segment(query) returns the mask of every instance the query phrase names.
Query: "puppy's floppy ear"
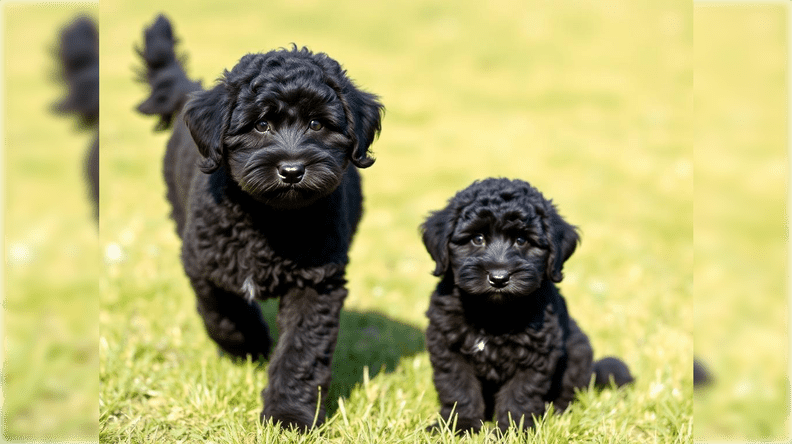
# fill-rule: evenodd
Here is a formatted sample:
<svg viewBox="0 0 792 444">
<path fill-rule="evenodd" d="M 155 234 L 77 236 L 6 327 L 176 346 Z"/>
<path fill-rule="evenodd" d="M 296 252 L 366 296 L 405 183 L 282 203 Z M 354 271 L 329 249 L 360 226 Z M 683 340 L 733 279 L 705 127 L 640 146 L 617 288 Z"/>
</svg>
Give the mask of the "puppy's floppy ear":
<svg viewBox="0 0 792 444">
<path fill-rule="evenodd" d="M 184 118 L 193 139 L 198 147 L 200 153 L 204 158 L 200 166 L 201 170 L 206 173 L 210 173 L 218 169 L 222 165 L 223 145 L 223 138 L 227 130 L 230 111 L 230 101 L 225 84 L 221 82 L 212 89 L 193 93 L 191 98 L 184 106 Z"/>
<path fill-rule="evenodd" d="M 547 260 L 547 265 L 546 272 L 549 279 L 554 282 L 559 283 L 563 278 L 562 270 L 564 262 L 573 254 L 580 240 L 576 227 L 563 220 L 556 210 L 552 203 L 548 201 L 546 207 L 543 223 L 550 250 Z"/>
<path fill-rule="evenodd" d="M 357 89 L 353 87 L 351 93 L 347 95 L 347 99 L 352 116 L 351 120 L 353 127 L 350 131 L 354 133 L 353 147 L 351 153 L 351 160 L 353 164 L 360 168 L 365 168 L 370 166 L 374 163 L 375 159 L 370 156 L 369 148 L 372 143 L 381 130 L 381 118 L 384 107 L 379 101 L 377 96 Z"/>
<path fill-rule="evenodd" d="M 375 159 L 370 156 L 369 147 L 381 130 L 381 118 L 384 108 L 376 95 L 358 89 L 347 79 L 338 80 L 331 77 L 326 81 L 334 89 L 342 104 L 347 122 L 347 136 L 351 141 L 350 161 L 359 168 L 366 168 L 372 165 Z M 336 67 L 340 71 L 340 66 Z"/>
<path fill-rule="evenodd" d="M 452 212 L 449 208 L 433 212 L 421 226 L 423 243 L 436 265 L 433 275 L 437 276 L 441 276 L 448 270 L 449 264 L 449 252 L 448 254 L 450 240 L 454 227 L 454 218 Z"/>
</svg>

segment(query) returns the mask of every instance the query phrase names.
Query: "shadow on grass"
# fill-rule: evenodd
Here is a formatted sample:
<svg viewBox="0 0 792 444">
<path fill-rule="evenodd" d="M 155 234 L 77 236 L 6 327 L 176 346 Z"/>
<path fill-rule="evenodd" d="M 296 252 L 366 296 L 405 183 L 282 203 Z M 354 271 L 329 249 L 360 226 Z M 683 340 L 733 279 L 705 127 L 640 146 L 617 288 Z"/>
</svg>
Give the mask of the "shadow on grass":
<svg viewBox="0 0 792 444">
<path fill-rule="evenodd" d="M 376 312 L 358 312 L 344 309 L 341 313 L 339 335 L 332 366 L 333 376 L 326 404 L 328 417 L 336 411 L 339 397 L 348 397 L 355 385 L 363 381 L 364 367 L 368 368 L 369 376 L 373 377 L 381 371 L 392 372 L 401 359 L 425 351 L 424 333 L 420 328 L 394 320 Z M 278 302 L 275 298 L 260 304 L 274 341 L 279 337 L 276 319 Z"/>
</svg>

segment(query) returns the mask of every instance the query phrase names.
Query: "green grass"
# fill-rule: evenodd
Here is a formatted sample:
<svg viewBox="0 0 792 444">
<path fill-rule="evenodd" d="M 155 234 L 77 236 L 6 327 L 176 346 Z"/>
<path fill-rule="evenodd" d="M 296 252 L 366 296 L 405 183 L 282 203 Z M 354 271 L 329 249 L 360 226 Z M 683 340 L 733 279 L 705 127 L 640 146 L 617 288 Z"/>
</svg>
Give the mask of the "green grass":
<svg viewBox="0 0 792 444">
<path fill-rule="evenodd" d="M 749 369 L 759 356 L 769 381 L 784 381 L 776 347 L 752 347 L 751 336 L 740 339 L 740 349 L 750 348 L 756 355 L 719 354 L 723 343 L 717 334 L 743 324 L 744 315 L 762 317 L 774 335 L 785 326 L 774 305 L 753 306 L 740 300 L 748 290 L 704 266 L 750 256 L 749 244 L 774 245 L 782 224 L 783 206 L 757 205 L 755 218 L 742 220 L 730 210 L 730 199 L 716 198 L 725 189 L 736 199 L 752 201 L 768 178 L 775 190 L 787 174 L 765 148 L 772 139 L 702 139 L 701 124 L 730 125 L 732 116 L 718 114 L 730 84 L 716 81 L 717 69 L 703 90 L 694 85 L 693 11 L 687 1 L 654 6 L 602 6 L 597 2 L 101 2 L 101 270 L 87 251 L 96 251 L 89 208 L 78 170 L 87 139 L 73 132 L 70 122 L 46 115 L 46 107 L 61 91 L 47 79 L 48 55 L 37 51 L 52 41 L 68 10 L 18 11 L 9 24 L 9 42 L 26 42 L 16 53 L 30 64 L 9 65 L 8 165 L 22 165 L 25 186 L 9 187 L 7 245 L 24 245 L 51 259 L 18 265 L 8 274 L 7 314 L 9 344 L 33 344 L 42 313 L 64 313 L 61 328 L 45 323 L 51 347 L 10 347 L 4 369 L 5 424 L 16 436 L 97 436 L 102 442 L 683 442 L 714 435 L 741 434 L 760 441 L 783 435 L 784 390 L 748 392 L 756 404 L 727 396 L 742 379 L 717 369 L 728 394 L 697 398 L 694 436 L 692 374 L 694 319 L 701 321 L 695 348 L 715 368 Z M 331 54 L 361 86 L 380 95 L 387 109 L 381 137 L 373 144 L 377 162 L 364 172 L 365 214 L 351 251 L 348 294 L 328 394 L 328 422 L 305 436 L 258 423 L 267 366 L 220 359 L 195 310 L 193 295 L 179 263 L 179 242 L 168 209 L 160 167 L 168 134 L 151 132 L 154 122 L 133 109 L 147 94 L 143 85 L 133 82 L 138 61 L 132 48 L 142 42 L 142 30 L 160 11 L 174 21 L 189 73 L 209 85 L 244 54 L 296 43 Z M 560 286 L 571 312 L 593 343 L 596 357 L 619 355 L 628 363 L 637 381 L 625 389 L 582 392 L 566 413 L 539 418 L 536 429 L 500 437 L 490 423 L 483 433 L 461 439 L 445 433 L 426 435 L 425 427 L 437 420 L 437 399 L 423 337 L 429 296 L 436 281 L 417 228 L 429 211 L 440 208 L 455 191 L 489 175 L 527 179 L 555 201 L 563 215 L 582 230 L 582 244 L 567 264 Z M 704 319 L 693 309 L 693 294 L 724 295 Z M 99 275 L 98 347 L 80 348 L 82 341 L 96 343 L 96 309 L 76 296 L 88 298 Z M 758 156 L 721 156 L 719 148 L 736 140 L 746 143 Z M 51 362 L 47 353 L 64 356 L 63 365 L 30 372 L 25 362 Z M 72 404 L 56 388 L 82 385 L 85 397 Z M 772 81 L 778 69 L 772 58 L 759 59 Z M 748 256 L 737 256 L 726 239 L 740 239 Z M 273 327 L 277 301 L 266 302 L 263 311 Z M 723 233 L 702 230 L 725 217 Z M 771 294 L 782 290 L 773 281 L 760 289 Z M 769 135 L 768 127 L 751 127 L 751 134 Z M 77 411 L 97 411 L 81 422 Z M 53 240 L 70 239 L 71 250 Z"/>
<path fill-rule="evenodd" d="M 780 5 L 751 6 L 713 7 L 696 6 L 695 11 L 695 73 L 696 133 L 695 238 L 696 354 L 704 360 L 715 375 L 715 383 L 695 398 L 695 438 L 748 440 L 789 439 L 789 397 L 788 222 L 787 205 L 788 169 L 788 141 L 787 28 L 788 8 Z"/>
</svg>

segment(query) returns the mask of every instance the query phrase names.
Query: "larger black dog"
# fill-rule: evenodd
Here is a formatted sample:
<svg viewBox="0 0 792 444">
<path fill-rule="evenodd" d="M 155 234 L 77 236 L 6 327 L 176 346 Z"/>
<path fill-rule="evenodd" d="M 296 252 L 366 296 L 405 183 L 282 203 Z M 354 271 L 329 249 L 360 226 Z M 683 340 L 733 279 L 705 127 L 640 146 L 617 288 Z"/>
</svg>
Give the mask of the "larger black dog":
<svg viewBox="0 0 792 444">
<path fill-rule="evenodd" d="M 326 55 L 296 48 L 246 55 L 208 91 L 188 79 L 173 51 L 174 41 L 170 23 L 162 16 L 145 33 L 146 48 L 140 51 L 147 65 L 146 77 L 152 88 L 152 96 L 138 107 L 142 112 L 161 116 L 160 127 L 167 127 L 173 115 L 178 117 L 166 151 L 164 172 L 178 233 L 183 239 L 182 262 L 196 295 L 198 309 L 210 337 L 229 355 L 268 357 L 272 340 L 255 299 L 280 297 L 278 316 L 280 337 L 269 364 L 269 386 L 261 393 L 265 404 L 260 418 L 305 430 L 313 425 L 320 394 L 326 394 L 331 378 L 331 361 L 336 343 L 341 308 L 347 294 L 345 274 L 350 244 L 363 210 L 358 169 L 373 165 L 368 149 L 380 129 L 382 106 L 376 97 L 355 87 L 338 63 Z M 322 406 L 317 419 L 321 424 L 325 414 Z"/>
<path fill-rule="evenodd" d="M 444 209 L 433 213 L 422 226 L 424 244 L 436 263 L 434 274 L 443 278 L 432 295 L 428 312 L 427 345 L 434 372 L 434 381 L 441 404 L 441 416 L 449 422 L 457 414 L 457 432 L 477 430 L 495 414 L 499 427 L 504 430 L 514 421 L 529 429 L 533 424 L 532 415 L 541 416 L 545 411 L 545 403 L 552 402 L 556 411 L 563 411 L 574 398 L 576 389 L 587 387 L 595 372 L 597 385 L 606 385 L 612 377 L 618 386 L 633 380 L 625 364 L 616 358 L 606 358 L 592 365 L 593 352 L 587 337 L 568 314 L 565 301 L 554 284 L 561 281 L 563 264 L 575 250 L 579 239 L 576 229 L 559 216 L 553 204 L 527 183 L 519 180 L 488 179 L 475 183 L 455 195 Z"/>
</svg>

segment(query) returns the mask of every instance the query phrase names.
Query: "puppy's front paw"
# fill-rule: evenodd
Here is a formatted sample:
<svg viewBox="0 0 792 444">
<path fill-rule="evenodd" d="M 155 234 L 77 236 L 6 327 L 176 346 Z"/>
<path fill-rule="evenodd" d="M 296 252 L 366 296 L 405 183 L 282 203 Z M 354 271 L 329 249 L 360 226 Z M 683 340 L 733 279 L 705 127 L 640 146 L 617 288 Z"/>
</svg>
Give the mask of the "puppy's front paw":
<svg viewBox="0 0 792 444">
<path fill-rule="evenodd" d="M 294 429 L 302 433 L 306 433 L 313 427 L 314 423 L 313 417 L 308 420 L 303 416 L 287 413 L 268 413 L 266 408 L 260 413 L 260 420 L 262 424 L 266 424 L 270 422 L 279 426 L 285 430 Z"/>
</svg>

